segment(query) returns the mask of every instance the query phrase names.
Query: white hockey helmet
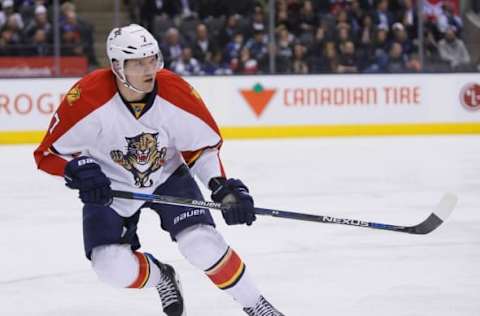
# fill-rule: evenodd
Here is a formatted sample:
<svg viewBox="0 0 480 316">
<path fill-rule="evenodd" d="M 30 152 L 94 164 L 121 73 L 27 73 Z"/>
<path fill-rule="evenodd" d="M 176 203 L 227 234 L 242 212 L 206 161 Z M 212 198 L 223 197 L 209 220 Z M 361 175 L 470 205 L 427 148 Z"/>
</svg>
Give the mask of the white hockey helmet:
<svg viewBox="0 0 480 316">
<path fill-rule="evenodd" d="M 137 92 L 141 93 L 145 92 L 133 87 L 131 83 L 128 82 L 124 71 L 125 61 L 131 59 L 135 59 L 153 56 L 157 55 L 157 69 L 159 70 L 163 68 L 164 64 L 164 60 L 156 40 L 150 32 L 141 26 L 136 24 L 130 24 L 130 25 L 113 29 L 108 36 L 106 45 L 107 53 L 112 70 L 119 80 L 127 87 Z"/>
</svg>

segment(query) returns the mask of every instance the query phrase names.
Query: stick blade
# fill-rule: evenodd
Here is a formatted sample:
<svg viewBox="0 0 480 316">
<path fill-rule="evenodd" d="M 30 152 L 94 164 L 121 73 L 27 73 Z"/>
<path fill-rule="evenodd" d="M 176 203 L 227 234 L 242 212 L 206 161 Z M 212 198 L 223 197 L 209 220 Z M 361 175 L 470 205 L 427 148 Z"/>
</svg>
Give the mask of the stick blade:
<svg viewBox="0 0 480 316">
<path fill-rule="evenodd" d="M 444 221 L 449 217 L 456 205 L 458 201 L 458 197 L 455 194 L 451 193 L 445 193 L 441 200 L 436 207 L 435 206 L 434 212 L 438 217 Z"/>
<path fill-rule="evenodd" d="M 440 226 L 450 215 L 458 202 L 458 198 L 455 194 L 451 193 L 446 193 L 434 209 L 434 210 L 426 220 L 419 224 L 415 226 L 409 227 L 409 233 L 418 234 L 427 234 L 431 232 Z"/>
</svg>

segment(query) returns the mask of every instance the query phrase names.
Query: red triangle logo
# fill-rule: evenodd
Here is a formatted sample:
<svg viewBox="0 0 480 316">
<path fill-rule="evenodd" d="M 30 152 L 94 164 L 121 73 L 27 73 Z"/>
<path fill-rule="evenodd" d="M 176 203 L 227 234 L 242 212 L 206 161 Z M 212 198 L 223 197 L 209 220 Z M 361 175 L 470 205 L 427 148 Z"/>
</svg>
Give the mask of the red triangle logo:
<svg viewBox="0 0 480 316">
<path fill-rule="evenodd" d="M 264 89 L 260 84 L 256 84 L 251 90 L 240 90 L 240 92 L 249 105 L 257 117 L 260 117 L 263 112 L 272 98 L 276 91 L 275 89 Z"/>
</svg>

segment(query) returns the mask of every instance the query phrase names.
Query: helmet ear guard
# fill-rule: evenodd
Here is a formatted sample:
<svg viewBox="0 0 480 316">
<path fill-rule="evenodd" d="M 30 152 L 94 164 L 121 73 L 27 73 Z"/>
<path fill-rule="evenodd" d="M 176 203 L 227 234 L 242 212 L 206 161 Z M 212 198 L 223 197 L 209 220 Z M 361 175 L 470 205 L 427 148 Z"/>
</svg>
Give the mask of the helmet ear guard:
<svg viewBox="0 0 480 316">
<path fill-rule="evenodd" d="M 164 65 L 163 56 L 159 48 L 158 43 L 151 33 L 140 25 L 135 24 L 131 24 L 127 26 L 119 28 L 114 28 L 107 37 L 107 55 L 113 72 L 118 79 L 127 87 L 139 93 L 144 93 L 147 91 L 142 91 L 136 88 L 127 80 L 125 72 L 125 64 L 127 60 L 134 59 L 138 59 L 153 56 L 157 56 L 157 70 L 162 69 Z"/>
<path fill-rule="evenodd" d="M 119 61 L 115 59 L 113 59 L 110 61 L 112 70 L 117 77 L 122 81 L 126 81 L 126 79 L 124 75 L 123 67 Z"/>
</svg>

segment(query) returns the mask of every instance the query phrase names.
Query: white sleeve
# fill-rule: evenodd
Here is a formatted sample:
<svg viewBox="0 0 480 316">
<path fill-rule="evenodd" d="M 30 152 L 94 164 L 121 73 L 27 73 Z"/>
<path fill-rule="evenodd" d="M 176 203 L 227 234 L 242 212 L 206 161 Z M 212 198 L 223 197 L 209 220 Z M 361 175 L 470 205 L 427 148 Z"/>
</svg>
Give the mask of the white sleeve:
<svg viewBox="0 0 480 316">
<path fill-rule="evenodd" d="M 216 148 L 208 148 L 203 151 L 201 155 L 195 162 L 191 169 L 192 173 L 197 176 L 202 183 L 208 188 L 208 183 L 212 177 L 220 177 L 225 176 L 223 171 L 223 167 L 220 160 L 219 155 L 219 150 Z"/>
</svg>

